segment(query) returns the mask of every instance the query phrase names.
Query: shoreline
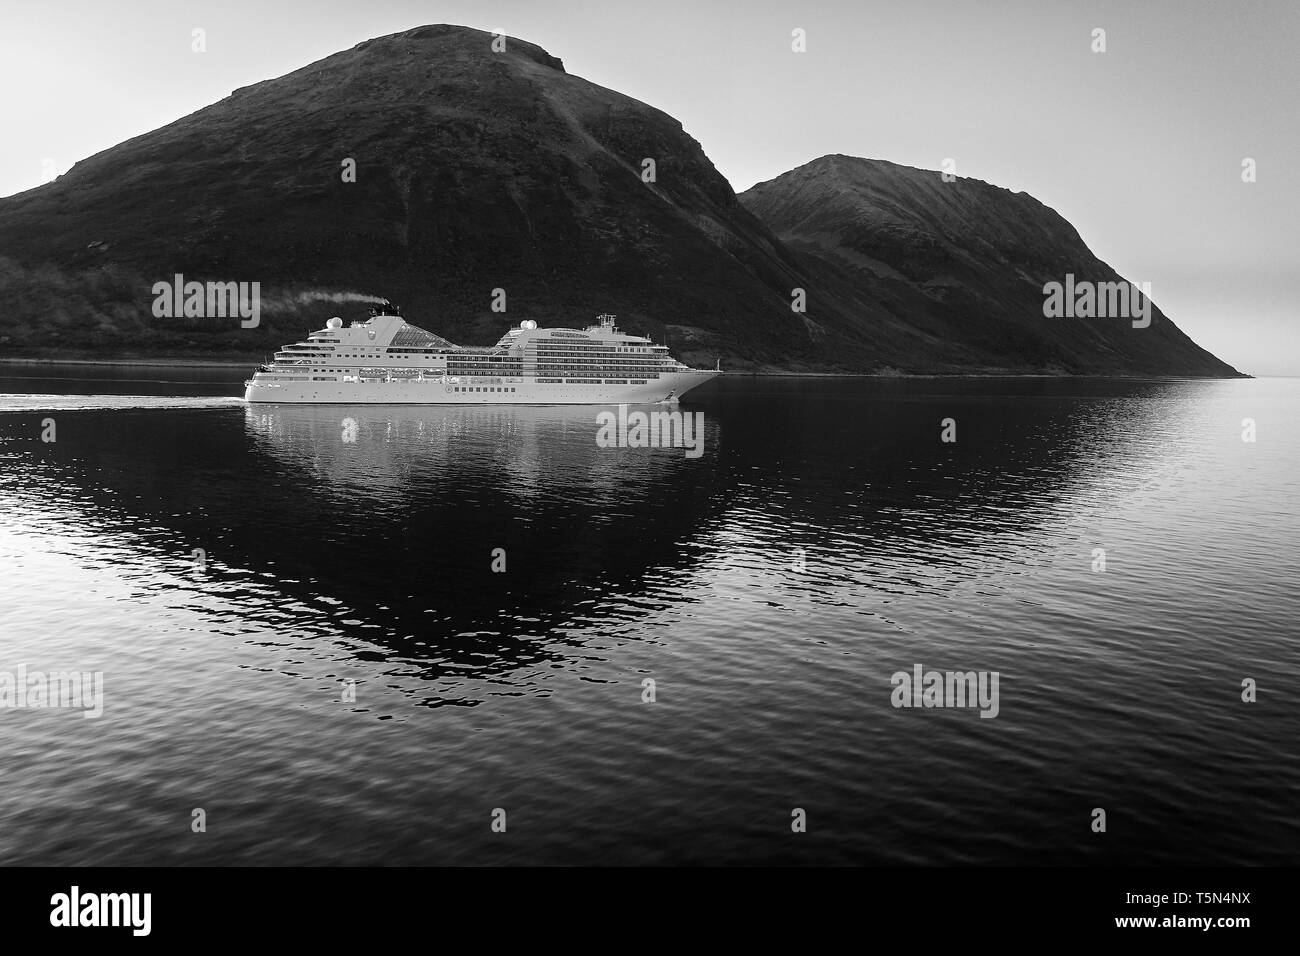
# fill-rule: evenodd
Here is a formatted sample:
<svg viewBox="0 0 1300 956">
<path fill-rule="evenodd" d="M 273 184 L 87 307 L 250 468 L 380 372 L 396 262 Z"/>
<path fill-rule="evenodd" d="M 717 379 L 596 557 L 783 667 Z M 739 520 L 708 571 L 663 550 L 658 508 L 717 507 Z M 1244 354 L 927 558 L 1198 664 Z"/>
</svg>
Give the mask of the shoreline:
<svg viewBox="0 0 1300 956">
<path fill-rule="evenodd" d="M 891 371 L 887 372 L 826 372 L 765 370 L 759 371 L 723 371 L 726 377 L 772 378 L 779 377 L 824 378 L 1029 378 L 1062 379 L 1083 378 L 1220 380 L 1253 379 L 1260 377 L 1242 373 L 1235 376 L 1142 373 L 1138 374 L 1110 373 L 1020 372 L 1009 370 L 986 369 L 965 371 L 921 373 Z M 185 358 L 128 358 L 106 359 L 0 357 L 0 366 L 34 367 L 63 365 L 97 367 L 165 367 L 203 369 L 245 369 L 262 365 L 266 359 L 228 360 Z"/>
<path fill-rule="evenodd" d="M 263 364 L 266 359 L 256 359 L 243 361 L 184 358 L 163 359 L 143 358 L 98 359 L 0 357 L 0 366 L 40 366 L 57 365 L 165 367 L 206 368 L 244 368 Z"/>
</svg>

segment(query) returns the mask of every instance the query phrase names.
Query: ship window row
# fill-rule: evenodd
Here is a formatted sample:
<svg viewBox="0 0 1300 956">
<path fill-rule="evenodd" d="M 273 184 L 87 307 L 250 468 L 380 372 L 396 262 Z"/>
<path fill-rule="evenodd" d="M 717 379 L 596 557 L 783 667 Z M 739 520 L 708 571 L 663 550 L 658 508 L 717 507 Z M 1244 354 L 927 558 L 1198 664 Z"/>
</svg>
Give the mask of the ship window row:
<svg viewBox="0 0 1300 956">
<path fill-rule="evenodd" d="M 432 377 L 442 377 L 444 369 L 399 369 L 391 367 L 371 367 L 351 366 L 346 368 L 319 368 L 310 370 L 316 372 L 351 374 L 384 375 L 396 372 L 405 374 L 418 373 L 427 373 Z"/>
<path fill-rule="evenodd" d="M 486 370 L 474 370 L 458 369 L 448 370 L 440 368 L 412 369 L 407 369 L 392 367 L 371 367 L 352 366 L 345 368 L 314 368 L 310 371 L 324 373 L 343 373 L 388 374 L 395 373 L 405 375 L 423 374 L 429 377 L 436 377 L 466 375 L 484 375 L 489 374 L 500 376 L 504 374 L 513 375 L 522 375 L 521 370 L 505 370 L 497 368 Z"/>
<path fill-rule="evenodd" d="M 454 388 L 454 392 L 458 393 L 465 392 L 496 392 L 500 393 L 504 392 L 515 393 L 516 387 L 499 387 L 487 386 L 475 387 L 471 386 L 465 387 L 458 386 Z"/>
<path fill-rule="evenodd" d="M 604 355 L 624 354 L 624 352 L 646 352 L 650 349 L 617 349 L 613 346 L 589 346 L 584 349 L 577 349 L 570 345 L 533 345 L 529 343 L 528 349 L 533 351 L 546 352 L 566 352 L 573 355 L 588 355 L 594 352 Z"/>
<path fill-rule="evenodd" d="M 577 347 L 568 343 L 561 345 L 550 345 L 535 343 L 530 343 L 528 349 L 540 352 L 575 354 L 588 354 L 592 353 L 603 354 L 644 353 L 662 347 L 632 347 L 594 346 Z"/>
<path fill-rule="evenodd" d="M 543 351 L 527 353 L 527 357 L 542 360 L 576 359 L 621 362 L 653 361 L 658 358 L 658 354 L 637 353 L 588 352 L 583 353 Z"/>
<path fill-rule="evenodd" d="M 574 376 L 595 377 L 629 377 L 658 378 L 660 374 L 658 371 L 626 370 L 549 369 L 532 371 L 535 376 L 570 377 Z"/>
<path fill-rule="evenodd" d="M 667 357 L 643 355 L 634 356 L 630 355 L 588 355 L 582 356 L 547 354 L 528 355 L 527 360 L 539 363 L 567 363 L 571 362 L 585 364 L 606 364 L 624 366 L 642 364 L 657 364 Z"/>
<path fill-rule="evenodd" d="M 637 356 L 605 355 L 591 355 L 581 356 L 546 354 L 539 354 L 528 358 L 538 363 L 561 363 L 606 364 L 623 366 L 643 364 L 658 364 L 665 357 L 641 355 Z"/>
<path fill-rule="evenodd" d="M 535 367 L 537 372 L 559 371 L 566 370 L 598 372 L 602 374 L 631 374 L 644 372 L 649 373 L 658 371 L 664 366 L 626 365 L 622 366 L 602 365 L 594 364 L 590 366 L 573 363 L 540 363 Z"/>
<path fill-rule="evenodd" d="M 390 354 L 440 355 L 454 356 L 466 354 L 464 350 L 458 348 L 438 347 L 391 347 L 384 350 Z M 497 360 L 495 356 L 486 356 L 493 360 Z"/>
</svg>

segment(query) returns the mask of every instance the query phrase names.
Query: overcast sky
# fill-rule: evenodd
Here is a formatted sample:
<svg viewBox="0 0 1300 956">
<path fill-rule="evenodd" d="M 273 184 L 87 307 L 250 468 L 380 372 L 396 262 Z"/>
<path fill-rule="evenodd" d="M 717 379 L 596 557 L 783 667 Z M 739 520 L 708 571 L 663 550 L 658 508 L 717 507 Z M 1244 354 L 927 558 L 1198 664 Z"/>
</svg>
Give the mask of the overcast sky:
<svg viewBox="0 0 1300 956">
<path fill-rule="evenodd" d="M 775 0 L 434 2 L 407 0 L 215 0 L 5 0 L 0 17 L 0 196 L 35 187 L 50 160 L 57 169 L 221 99 L 237 87 L 281 75 L 366 39 L 430 23 L 455 23 L 504 32 L 543 46 L 576 74 L 656 106 L 680 120 L 738 192 L 827 153 L 845 153 L 934 169 L 951 156 L 958 174 L 1028 191 L 1072 222 L 1095 253 L 1132 281 L 1151 283 L 1153 300 L 1196 341 L 1240 369 L 1256 374 L 1300 374 L 1300 316 L 1293 285 L 1300 276 L 1300 188 L 1287 167 L 1300 153 L 1300 0 L 1152 0 L 1115 2 L 1050 0 L 927 0 L 784 2 Z M 791 30 L 806 30 L 807 53 L 791 52 Z M 206 30 L 207 52 L 191 52 L 191 30 Z M 1257 161 L 1257 182 L 1242 183 L 1244 158 Z M 1106 52 L 1092 52 L 1094 28 L 1106 30 Z"/>
</svg>

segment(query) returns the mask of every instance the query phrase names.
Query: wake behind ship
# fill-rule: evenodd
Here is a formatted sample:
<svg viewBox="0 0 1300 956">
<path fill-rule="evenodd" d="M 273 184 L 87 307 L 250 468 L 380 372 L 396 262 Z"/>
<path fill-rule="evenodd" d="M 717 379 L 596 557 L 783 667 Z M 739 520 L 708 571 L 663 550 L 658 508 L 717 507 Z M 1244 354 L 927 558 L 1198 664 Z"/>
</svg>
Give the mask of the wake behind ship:
<svg viewBox="0 0 1300 956">
<path fill-rule="evenodd" d="M 525 320 L 490 347 L 462 347 L 405 321 L 397 307 L 386 301 L 364 322 L 353 322 L 345 328 L 340 318 L 330 319 L 325 328 L 309 334 L 307 341 L 285 346 L 246 383 L 245 401 L 252 403 L 497 404 L 587 404 L 675 402 L 691 389 L 721 373 L 716 370 L 694 370 L 671 358 L 666 347 L 618 330 L 614 315 L 602 315 L 583 331 L 561 328 L 539 329 L 535 321 Z"/>
</svg>

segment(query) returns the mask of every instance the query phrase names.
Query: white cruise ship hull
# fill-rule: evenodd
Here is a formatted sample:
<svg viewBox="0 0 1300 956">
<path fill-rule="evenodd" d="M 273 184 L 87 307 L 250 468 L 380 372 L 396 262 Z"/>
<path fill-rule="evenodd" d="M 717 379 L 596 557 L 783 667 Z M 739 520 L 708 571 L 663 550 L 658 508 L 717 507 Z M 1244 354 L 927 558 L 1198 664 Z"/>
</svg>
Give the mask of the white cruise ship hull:
<svg viewBox="0 0 1300 956">
<path fill-rule="evenodd" d="M 511 404 L 559 405 L 652 404 L 677 401 L 690 390 L 720 374 L 717 370 L 692 370 L 661 373 L 660 377 L 642 384 L 540 383 L 521 378 L 482 379 L 466 378 L 439 379 L 403 377 L 381 380 L 333 381 L 259 381 L 260 375 L 247 382 L 244 399 L 250 403 L 307 404 L 405 404 L 419 405 L 458 404 L 478 405 Z"/>
</svg>

